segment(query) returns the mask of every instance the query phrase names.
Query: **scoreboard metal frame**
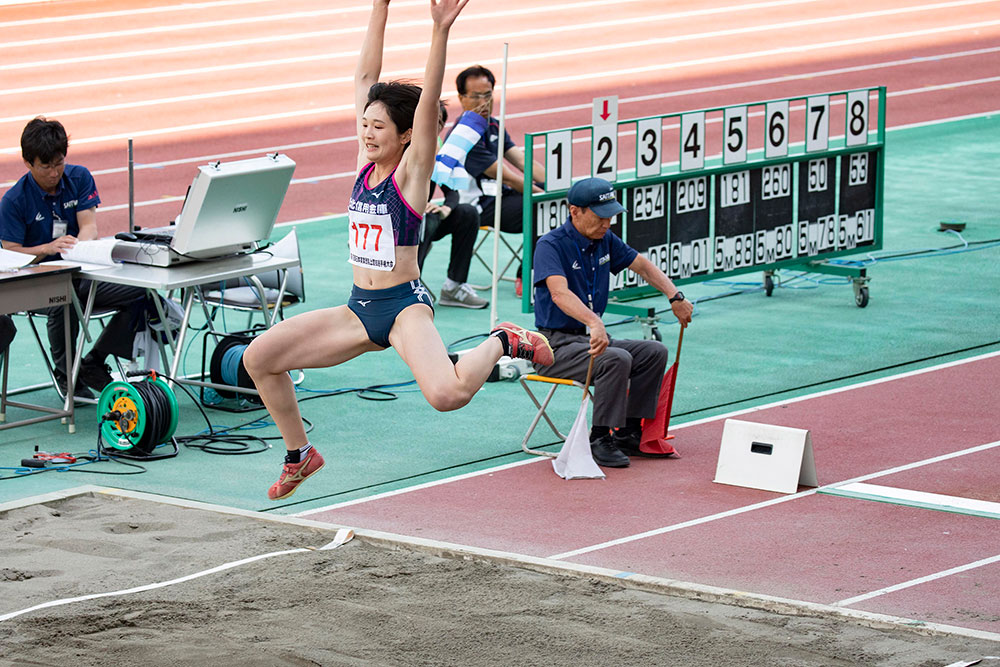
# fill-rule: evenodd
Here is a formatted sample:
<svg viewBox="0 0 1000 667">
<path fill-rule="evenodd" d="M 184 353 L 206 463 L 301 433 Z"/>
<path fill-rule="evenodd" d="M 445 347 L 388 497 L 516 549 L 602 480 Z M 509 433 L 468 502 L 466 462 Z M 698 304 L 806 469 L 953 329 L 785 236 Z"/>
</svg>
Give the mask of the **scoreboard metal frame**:
<svg viewBox="0 0 1000 667">
<path fill-rule="evenodd" d="M 525 135 L 525 154 L 531 157 L 538 139 L 546 150 L 546 192 L 524 194 L 524 275 L 531 276 L 533 248 L 541 235 L 565 222 L 569 214 L 566 195 L 573 180 L 573 143 L 590 143 L 590 174 L 612 181 L 627 212 L 616 217 L 611 229 L 662 269 L 678 285 L 762 271 L 768 297 L 773 289 L 772 272 L 794 266 L 853 278 L 856 304 L 862 307 L 869 301 L 865 270 L 828 264 L 829 259 L 882 247 L 886 87 L 882 86 L 617 121 L 617 99 L 612 122 L 600 123 L 595 99 L 595 124 Z M 619 303 L 658 293 L 630 269 L 612 277 L 609 311 L 637 315 L 636 309 Z M 634 167 L 618 170 L 617 143 L 623 138 L 634 141 Z M 532 311 L 532 290 L 525 289 L 522 298 L 522 312 Z M 532 159 L 525 160 L 525 183 L 532 183 Z M 676 151 L 676 161 L 664 162 L 665 149 Z M 642 309 L 651 318 L 654 309 Z"/>
</svg>

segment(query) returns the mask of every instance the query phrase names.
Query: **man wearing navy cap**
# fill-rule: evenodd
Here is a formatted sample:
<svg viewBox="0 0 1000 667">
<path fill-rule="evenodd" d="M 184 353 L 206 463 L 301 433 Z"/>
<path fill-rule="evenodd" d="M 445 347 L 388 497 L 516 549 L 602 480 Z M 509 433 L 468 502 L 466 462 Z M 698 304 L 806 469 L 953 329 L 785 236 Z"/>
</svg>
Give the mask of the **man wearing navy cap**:
<svg viewBox="0 0 1000 667">
<path fill-rule="evenodd" d="M 601 318 L 607 305 L 610 273 L 630 269 L 668 297 L 672 311 L 683 328 L 690 324 L 693 306 L 660 269 L 610 231 L 611 219 L 625 210 L 617 200 L 612 185 L 601 178 L 589 178 L 574 183 L 568 194 L 570 217 L 564 224 L 540 237 L 533 254 L 536 328 L 547 336 L 554 353 L 554 363 L 544 369 L 547 376 L 585 381 L 590 358 L 594 357 L 593 379 L 594 391 L 593 425 L 590 437 L 592 453 L 599 466 L 624 467 L 629 465 L 629 455 L 647 455 L 639 450 L 642 419 L 655 417 L 659 391 L 667 361 L 667 350 L 660 342 L 645 340 L 611 340 Z"/>
</svg>

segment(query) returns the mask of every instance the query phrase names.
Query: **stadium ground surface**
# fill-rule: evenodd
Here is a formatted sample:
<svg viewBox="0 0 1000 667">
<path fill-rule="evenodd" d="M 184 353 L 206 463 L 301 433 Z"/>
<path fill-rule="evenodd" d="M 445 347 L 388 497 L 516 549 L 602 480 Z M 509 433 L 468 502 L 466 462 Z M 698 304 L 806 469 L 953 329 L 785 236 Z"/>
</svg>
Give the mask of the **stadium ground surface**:
<svg viewBox="0 0 1000 667">
<path fill-rule="evenodd" d="M 447 76 L 477 61 L 498 71 L 501 42 L 511 42 L 508 111 L 512 135 L 587 123 L 592 97 L 618 94 L 622 118 L 883 84 L 889 86 L 884 254 L 948 247 L 947 251 L 871 265 L 871 304 L 858 310 L 847 285 L 785 271 L 771 299 L 750 278 L 685 287 L 698 310 L 685 342 L 674 407 L 680 460 L 641 461 L 601 482 L 565 482 L 518 450 L 532 413 L 520 387 L 491 383 L 463 411 L 436 414 L 410 385 L 391 389 L 396 399 L 377 403 L 349 393 L 302 404 L 328 466 L 285 503 L 269 504 L 263 494 L 280 466 L 277 452 L 224 457 L 189 448 L 133 477 L 112 463 L 26 476 L 5 469 L 0 485 L 1 519 L 18 535 L 4 551 L 4 614 L 47 601 L 167 580 L 245 557 L 322 542 L 316 532 L 340 523 L 355 526 L 361 542 L 313 555 L 310 565 L 271 560 L 149 593 L 77 603 L 0 622 L 0 634 L 28 661 L 70 662 L 94 657 L 110 635 L 126 640 L 115 663 L 180 660 L 182 646 L 200 646 L 218 661 L 232 641 L 258 637 L 259 664 L 352 664 L 378 640 L 383 662 L 407 663 L 403 639 L 425 633 L 450 640 L 417 645 L 411 661 L 489 661 L 520 643 L 563 665 L 623 651 L 622 665 L 655 656 L 706 664 L 945 664 L 999 653 L 997 519 L 833 493 L 833 486 L 852 481 L 997 503 L 996 351 L 1000 351 L 997 194 L 1000 82 L 989 66 L 1000 49 L 1000 6 L 995 2 L 879 2 L 856 9 L 809 1 L 672 5 L 655 2 L 505 3 L 500 9 L 473 1 L 455 29 Z M 5 7 L 0 18 L 4 111 L 0 124 L 0 187 L 8 187 L 23 171 L 16 146 L 21 126 L 39 112 L 63 120 L 72 135 L 71 159 L 94 169 L 102 195 L 102 232 L 126 228 L 125 137 L 136 138 L 138 218 L 160 224 L 175 213 L 196 164 L 281 150 L 300 164 L 279 221 L 295 224 L 302 243 L 308 301 L 297 309 L 340 305 L 349 291 L 350 271 L 338 254 L 347 234 L 340 222 L 353 167 L 350 78 L 368 4 L 198 2 L 199 7 L 73 2 Z M 744 418 L 812 430 L 820 488 L 787 496 L 712 483 L 724 414 L 765 407 Z M 52 422 L 0 433 L 0 465 L 13 467 L 37 445 L 51 451 L 87 451 L 97 438 L 93 408 L 80 408 L 74 437 Z M 408 382 L 406 366 L 389 350 L 334 369 L 309 371 L 304 388 L 312 391 Z M 394 2 L 386 74 L 414 77 L 427 29 L 423 2 Z M 438 308 L 436 321 L 446 343 L 487 331 L 487 314 Z M 41 369 L 30 331 L 23 325 L 12 348 L 11 385 L 35 383 Z M 287 619 L 316 634 L 340 632 L 352 649 L 326 639 L 284 644 Z M 472 593 L 448 601 L 459 613 L 449 618 L 432 596 L 457 581 Z M 431 286 L 444 275 L 447 243 L 432 251 L 424 271 Z M 181 434 L 205 428 L 198 410 L 181 394 Z M 498 304 L 501 317 L 531 324 L 505 285 Z M 566 394 L 549 411 L 570 424 L 579 399 Z M 199 621 L 224 609 L 210 646 Z M 187 372 L 198 371 L 201 341 L 196 337 L 185 358 Z M 968 223 L 960 238 L 937 230 L 943 219 Z M 640 326 L 628 321 L 612 327 L 613 336 L 640 336 Z M 314 588 L 303 604 L 287 604 L 288 589 Z M 210 412 L 215 425 L 235 425 L 246 416 Z M 124 490 L 72 495 L 84 482 Z M 594 601 L 597 610 L 577 615 L 569 599 Z M 212 503 L 176 518 L 172 504 Z M 305 525 L 278 521 L 294 513 L 320 520 Z M 489 597 L 503 587 L 519 591 L 504 603 Z M 897 629 L 868 635 L 874 617 Z M 470 618 L 480 613 L 494 624 L 475 631 Z M 44 494 L 71 495 L 41 504 L 25 501 Z M 664 339 L 672 346 L 677 329 L 664 326 Z M 519 598 L 526 581 L 542 588 Z M 595 639 L 593 627 L 616 628 Z M 738 639 L 730 654 L 720 641 Z M 474 653 L 476 642 L 496 653 Z"/>
</svg>

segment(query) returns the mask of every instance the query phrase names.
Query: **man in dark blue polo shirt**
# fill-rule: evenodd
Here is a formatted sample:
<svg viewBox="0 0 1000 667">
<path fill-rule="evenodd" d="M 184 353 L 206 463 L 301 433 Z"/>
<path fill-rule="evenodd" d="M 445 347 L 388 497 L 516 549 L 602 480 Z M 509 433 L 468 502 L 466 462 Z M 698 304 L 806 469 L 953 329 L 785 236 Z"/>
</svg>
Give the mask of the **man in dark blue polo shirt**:
<svg viewBox="0 0 1000 667">
<path fill-rule="evenodd" d="M 455 78 L 460 103 L 464 111 L 474 111 L 488 120 L 488 126 L 482 138 L 469 152 L 465 161 L 465 169 L 475 180 L 475 190 L 463 193 L 463 202 L 471 198 L 480 210 L 481 224 L 492 226 L 495 218 L 497 159 L 500 139 L 498 119 L 492 116 L 495 77 L 489 69 L 477 65 L 464 70 Z M 517 146 L 505 130 L 503 141 L 503 153 L 506 163 L 503 170 L 500 228 L 502 232 L 520 234 L 522 230 L 522 194 L 525 190 L 524 173 L 526 156 L 523 148 Z M 535 183 L 545 183 L 544 166 L 536 159 L 532 164 L 532 176 Z M 521 270 L 518 266 L 515 292 L 521 297 Z M 538 185 L 530 185 L 537 193 L 542 191 Z"/>
<path fill-rule="evenodd" d="M 39 117 L 27 123 L 21 138 L 22 156 L 28 171 L 0 200 L 0 238 L 3 248 L 34 255 L 39 262 L 60 259 L 59 253 L 70 249 L 80 240 L 97 239 L 96 209 L 100 199 L 93 177 L 85 167 L 64 163 L 69 140 L 60 122 Z M 83 361 L 75 394 L 82 397 L 94 396 L 86 387 L 100 389 L 112 380 L 104 361 L 109 354 L 130 358 L 134 339 L 146 301 L 144 289 L 99 282 L 96 292 L 95 308 L 119 308 Z M 65 388 L 65 362 L 74 351 L 65 349 L 64 319 L 61 307 L 44 310 L 48 315 L 48 337 L 58 382 Z M 90 280 L 73 280 L 78 297 L 85 300 Z M 75 340 L 80 326 L 74 312 L 71 318 L 71 340 Z"/>
<path fill-rule="evenodd" d="M 610 467 L 629 466 L 629 455 L 646 455 L 639 449 L 642 419 L 655 417 L 659 391 L 667 361 L 667 350 L 659 341 L 610 339 L 601 318 L 607 305 L 610 273 L 631 269 L 668 297 L 672 311 L 682 327 L 690 323 L 693 307 L 660 269 L 610 231 L 611 218 L 625 210 L 617 200 L 612 185 L 601 178 L 589 178 L 574 183 L 568 194 L 570 217 L 564 224 L 540 237 L 533 254 L 536 327 L 547 337 L 554 352 L 554 363 L 543 370 L 546 376 L 585 381 L 590 358 L 594 358 L 593 378 L 594 392 L 593 424 L 590 438 L 593 457 L 598 464 Z"/>
</svg>

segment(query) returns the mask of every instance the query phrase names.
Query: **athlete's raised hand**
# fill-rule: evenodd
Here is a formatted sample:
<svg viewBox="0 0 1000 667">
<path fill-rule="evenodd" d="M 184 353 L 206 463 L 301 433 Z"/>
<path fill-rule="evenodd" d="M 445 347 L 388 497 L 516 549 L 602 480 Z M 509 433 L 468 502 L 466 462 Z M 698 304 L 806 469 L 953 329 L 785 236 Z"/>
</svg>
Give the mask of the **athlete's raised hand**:
<svg viewBox="0 0 1000 667">
<path fill-rule="evenodd" d="M 435 25 L 446 29 L 450 28 L 458 16 L 469 0 L 431 0 L 431 15 Z"/>
</svg>

